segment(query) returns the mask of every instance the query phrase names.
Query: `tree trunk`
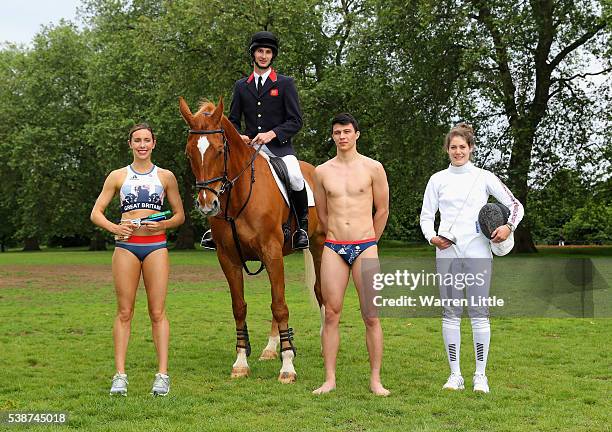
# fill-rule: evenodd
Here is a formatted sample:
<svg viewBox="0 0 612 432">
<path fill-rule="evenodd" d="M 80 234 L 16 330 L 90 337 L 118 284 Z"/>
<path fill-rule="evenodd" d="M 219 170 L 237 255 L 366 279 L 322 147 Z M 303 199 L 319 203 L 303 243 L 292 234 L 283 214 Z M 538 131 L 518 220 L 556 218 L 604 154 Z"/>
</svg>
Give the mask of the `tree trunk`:
<svg viewBox="0 0 612 432">
<path fill-rule="evenodd" d="M 538 252 L 534 244 L 530 228 L 527 226 L 526 221 L 518 226 L 514 234 L 515 245 L 512 253 L 536 253 Z"/>
<path fill-rule="evenodd" d="M 31 238 L 26 238 L 24 242 L 24 246 L 23 251 L 40 251 L 39 243 L 38 239 L 34 237 L 29 237 Z"/>
<path fill-rule="evenodd" d="M 96 231 L 94 235 L 91 239 L 89 250 L 92 251 L 98 251 L 107 250 L 106 245 L 106 241 L 105 237 L 102 232 Z"/>
<path fill-rule="evenodd" d="M 185 221 L 181 227 L 179 228 L 177 240 L 175 244 L 174 249 L 180 250 L 195 249 L 194 242 L 195 243 L 193 226 L 190 214 L 194 206 L 193 199 L 193 190 L 194 178 L 188 163 L 183 176 L 183 183 L 185 194 L 185 198 L 183 201 L 185 216 Z"/>
<path fill-rule="evenodd" d="M 531 159 L 531 154 L 535 132 L 535 127 L 528 122 L 521 118 L 511 122 L 512 133 L 514 141 L 512 149 L 512 154 L 509 167 L 509 185 L 512 191 L 525 209 L 525 216 L 523 220 L 514 233 L 515 244 L 513 251 L 516 253 L 537 253 L 531 232 L 530 216 L 527 212 L 529 187 L 528 186 L 528 181 Z"/>
<path fill-rule="evenodd" d="M 179 230 L 177 240 L 175 244 L 174 249 L 180 250 L 195 249 L 194 243 L 195 243 L 194 231 L 192 226 L 190 217 L 186 215 L 185 223 L 181 227 Z"/>
</svg>

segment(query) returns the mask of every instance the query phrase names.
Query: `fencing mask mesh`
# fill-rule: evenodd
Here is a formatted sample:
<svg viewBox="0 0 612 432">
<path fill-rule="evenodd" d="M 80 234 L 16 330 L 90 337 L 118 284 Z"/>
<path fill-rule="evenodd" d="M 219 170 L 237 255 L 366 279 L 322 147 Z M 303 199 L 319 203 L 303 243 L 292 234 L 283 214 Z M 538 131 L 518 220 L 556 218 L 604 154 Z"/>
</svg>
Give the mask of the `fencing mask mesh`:
<svg viewBox="0 0 612 432">
<path fill-rule="evenodd" d="M 510 215 L 510 210 L 505 205 L 498 203 L 488 203 L 483 206 L 480 211 L 478 217 L 478 222 L 482 233 L 490 240 L 492 232 L 497 228 L 507 223 Z"/>
<path fill-rule="evenodd" d="M 488 203 L 481 208 L 478 218 L 478 222 L 482 233 L 489 239 L 491 239 L 491 234 L 498 227 L 506 224 L 510 215 L 510 211 L 505 205 L 498 203 Z M 490 242 L 492 252 L 498 256 L 503 256 L 509 253 L 514 246 L 514 233 L 510 233 L 510 235 L 505 241 L 498 243 Z"/>
</svg>

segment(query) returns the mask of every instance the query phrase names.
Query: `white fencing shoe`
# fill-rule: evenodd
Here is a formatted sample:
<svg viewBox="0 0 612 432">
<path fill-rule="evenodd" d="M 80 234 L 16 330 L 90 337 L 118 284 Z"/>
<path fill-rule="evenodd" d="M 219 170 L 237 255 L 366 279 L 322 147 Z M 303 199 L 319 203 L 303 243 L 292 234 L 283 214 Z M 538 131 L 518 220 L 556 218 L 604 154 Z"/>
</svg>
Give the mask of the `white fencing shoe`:
<svg viewBox="0 0 612 432">
<path fill-rule="evenodd" d="M 489 393 L 489 389 L 488 380 L 485 374 L 475 374 L 473 378 L 473 388 L 474 392 L 476 392 Z"/>
<path fill-rule="evenodd" d="M 443 387 L 443 389 L 456 390 L 463 390 L 464 388 L 464 380 L 462 376 L 458 374 L 453 373 L 452 372 L 447 381 Z"/>
</svg>

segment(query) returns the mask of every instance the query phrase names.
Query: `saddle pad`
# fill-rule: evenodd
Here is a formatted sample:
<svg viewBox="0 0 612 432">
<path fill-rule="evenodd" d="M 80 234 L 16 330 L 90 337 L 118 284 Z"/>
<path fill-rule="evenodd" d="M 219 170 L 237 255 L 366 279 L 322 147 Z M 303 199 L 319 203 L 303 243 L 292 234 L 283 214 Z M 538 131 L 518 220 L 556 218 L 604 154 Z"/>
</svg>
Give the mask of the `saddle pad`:
<svg viewBox="0 0 612 432">
<path fill-rule="evenodd" d="M 287 206 L 289 206 L 289 202 L 287 192 L 284 186 L 278 176 L 270 161 L 269 156 L 263 152 L 259 151 L 259 156 L 263 157 L 266 159 L 275 181 L 284 199 Z M 306 190 L 307 188 L 308 206 L 313 207 L 315 206 L 314 201 L 314 196 L 309 184 L 305 180 Z"/>
</svg>

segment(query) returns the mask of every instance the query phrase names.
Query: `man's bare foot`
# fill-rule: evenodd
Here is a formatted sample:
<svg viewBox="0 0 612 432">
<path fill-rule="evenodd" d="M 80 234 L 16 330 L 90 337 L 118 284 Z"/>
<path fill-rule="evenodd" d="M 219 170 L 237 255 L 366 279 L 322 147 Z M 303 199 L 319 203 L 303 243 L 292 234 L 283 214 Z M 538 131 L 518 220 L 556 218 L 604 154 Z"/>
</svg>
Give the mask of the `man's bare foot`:
<svg viewBox="0 0 612 432">
<path fill-rule="evenodd" d="M 322 386 L 312 392 L 313 394 L 318 395 L 328 393 L 335 389 L 336 387 L 335 381 L 325 381 Z"/>
<path fill-rule="evenodd" d="M 371 388 L 372 393 L 373 393 L 378 396 L 389 396 L 391 392 L 383 387 L 381 383 L 377 382 L 378 383 L 371 383 L 370 390 Z"/>
</svg>

